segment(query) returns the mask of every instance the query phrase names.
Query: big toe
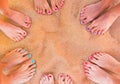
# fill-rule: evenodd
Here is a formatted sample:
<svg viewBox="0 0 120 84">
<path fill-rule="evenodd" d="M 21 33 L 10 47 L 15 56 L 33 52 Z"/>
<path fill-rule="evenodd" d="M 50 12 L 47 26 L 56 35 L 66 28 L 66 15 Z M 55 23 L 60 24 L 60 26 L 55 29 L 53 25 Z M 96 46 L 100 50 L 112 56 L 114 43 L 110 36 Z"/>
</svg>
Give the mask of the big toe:
<svg viewBox="0 0 120 84">
<path fill-rule="evenodd" d="M 32 21 L 30 17 L 29 16 L 25 16 L 26 20 L 25 18 L 25 24 L 23 25 L 27 28 L 30 28 Z"/>
</svg>

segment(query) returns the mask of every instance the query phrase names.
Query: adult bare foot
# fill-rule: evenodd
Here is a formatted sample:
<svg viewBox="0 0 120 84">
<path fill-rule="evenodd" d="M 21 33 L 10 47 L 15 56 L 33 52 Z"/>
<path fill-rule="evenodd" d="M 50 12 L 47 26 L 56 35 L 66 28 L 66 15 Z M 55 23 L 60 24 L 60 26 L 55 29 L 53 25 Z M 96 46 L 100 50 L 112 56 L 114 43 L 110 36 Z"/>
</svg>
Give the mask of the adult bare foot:
<svg viewBox="0 0 120 84">
<path fill-rule="evenodd" d="M 51 0 L 52 10 L 55 12 L 59 11 L 63 6 L 65 2 L 65 0 Z"/>
<path fill-rule="evenodd" d="M 93 63 L 94 63 L 103 68 L 111 71 L 115 73 L 120 74 L 120 62 L 119 62 L 114 58 L 110 55 L 105 53 L 97 52 L 93 54 L 89 57 L 89 60 Z M 113 66 L 114 66 L 114 67 L 113 68 Z"/>
<path fill-rule="evenodd" d="M 52 74 L 47 74 L 49 75 L 43 75 L 40 80 L 40 84 L 54 84 L 54 78 Z"/>
<path fill-rule="evenodd" d="M 109 6 L 108 4 L 104 6 L 103 4 L 104 4 L 102 0 L 98 2 L 87 6 L 82 9 L 80 15 L 81 24 L 86 24 L 93 20 L 104 10 Z"/>
<path fill-rule="evenodd" d="M 11 9 L 7 9 L 6 11 L 5 9 L 3 14 L 10 19 L 17 23 L 26 28 L 30 28 L 32 21 L 30 17 L 24 14 L 17 11 Z"/>
<path fill-rule="evenodd" d="M 36 12 L 39 14 L 44 14 L 42 15 L 46 14 L 50 14 L 48 15 L 52 14 L 52 11 L 47 1 L 48 0 L 34 0 L 34 4 Z"/>
<path fill-rule="evenodd" d="M 20 41 L 26 37 L 27 33 L 23 30 L 20 28 L 8 23 L 4 22 L 1 20 L 0 21 L 0 29 L 3 33 L 7 34 L 5 35 L 7 36 L 13 40 L 17 42 L 18 41 Z"/>
<path fill-rule="evenodd" d="M 88 78 L 98 84 L 117 84 L 115 83 L 114 82 L 113 77 L 109 74 L 103 70 L 101 69 L 97 66 L 89 62 L 85 62 L 84 64 L 84 68 L 85 74 Z"/>
<path fill-rule="evenodd" d="M 18 49 L 15 49 L 10 52 L 3 57 L 0 62 L 6 65 L 4 68 L 4 70 L 8 69 L 12 67 L 22 63 L 26 61 L 31 58 L 31 55 L 27 52 L 29 51 L 25 51 L 27 50 L 20 48 L 16 48 Z"/>
<path fill-rule="evenodd" d="M 93 34 L 98 35 L 104 34 L 111 26 L 113 23 L 114 21 L 115 23 L 115 20 L 120 16 L 117 14 L 118 13 L 112 10 L 111 10 L 107 12 L 101 16 L 97 19 L 92 22 L 92 24 L 87 27 L 87 30 Z"/>
<path fill-rule="evenodd" d="M 42 15 L 47 14 L 51 15 L 53 12 L 57 12 L 60 8 L 61 9 L 64 4 L 64 0 L 50 0 L 52 6 L 52 10 L 50 6 L 50 5 L 47 0 L 34 0 L 35 9 L 38 14 L 44 14 Z"/>
<path fill-rule="evenodd" d="M 72 78 L 68 75 L 63 74 L 59 74 L 58 79 L 58 84 L 73 84 L 73 82 Z"/>
<path fill-rule="evenodd" d="M 4 76 L 4 79 L 3 77 L 1 81 L 3 82 L 0 84 L 17 84 L 15 83 L 20 84 L 22 84 L 28 81 L 32 78 L 33 78 L 34 75 L 36 71 L 36 67 L 35 60 L 29 60 L 24 64 L 16 71 L 7 76 Z"/>
</svg>

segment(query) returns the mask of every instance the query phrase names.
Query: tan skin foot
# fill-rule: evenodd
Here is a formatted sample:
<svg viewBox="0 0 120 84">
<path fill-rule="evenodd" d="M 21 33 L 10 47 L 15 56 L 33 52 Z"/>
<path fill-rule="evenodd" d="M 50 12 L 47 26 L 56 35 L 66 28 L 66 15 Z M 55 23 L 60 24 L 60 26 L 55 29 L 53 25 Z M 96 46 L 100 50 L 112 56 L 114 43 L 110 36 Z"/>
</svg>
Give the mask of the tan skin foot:
<svg viewBox="0 0 120 84">
<path fill-rule="evenodd" d="M 88 78 L 94 82 L 98 84 L 116 84 L 114 83 L 113 82 L 112 76 L 103 70 L 101 69 L 97 66 L 87 61 L 84 63 L 84 68 L 85 74 L 87 77 Z"/>
<path fill-rule="evenodd" d="M 104 8 L 103 5 L 103 4 L 102 0 L 98 2 L 87 6 L 82 9 L 80 15 L 81 24 L 86 24 L 93 20 L 104 10 L 108 7 L 107 4 Z"/>
<path fill-rule="evenodd" d="M 4 67 L 5 70 L 15 66 L 24 62 L 31 58 L 31 55 L 27 52 L 29 51 L 25 51 L 27 50 L 21 48 L 17 48 L 17 49 L 11 51 L 2 58 L 1 63 L 5 64 L 5 69 Z"/>
<path fill-rule="evenodd" d="M 114 11 L 109 11 L 107 12 L 101 16 L 97 19 L 92 22 L 92 24 L 87 27 L 87 30 L 93 34 L 98 35 L 104 34 L 111 26 L 113 23 L 114 21 L 115 23 L 115 21 L 118 17 L 117 13 L 116 15 Z"/>
<path fill-rule="evenodd" d="M 72 78 L 68 75 L 63 74 L 59 74 L 58 79 L 58 84 L 73 84 L 73 82 Z"/>
<path fill-rule="evenodd" d="M 93 63 L 94 63 L 103 68 L 111 71 L 115 73 L 116 73 L 120 74 L 120 72 L 118 72 L 116 71 L 119 70 L 120 71 L 120 63 L 114 58 L 110 55 L 105 53 L 97 52 L 93 54 L 89 57 L 89 60 Z M 114 66 L 114 67 L 113 68 L 113 66 Z"/>
<path fill-rule="evenodd" d="M 10 19 L 22 26 L 26 28 L 30 28 L 31 26 L 32 21 L 30 17 L 24 14 L 17 11 L 11 9 L 7 9 L 6 11 L 5 9 L 3 14 Z"/>
<path fill-rule="evenodd" d="M 47 74 L 49 75 L 43 75 L 40 80 L 40 84 L 54 84 L 54 78 L 52 74 Z"/>
<path fill-rule="evenodd" d="M 27 33 L 23 30 L 20 28 L 8 23 L 4 22 L 0 20 L 0 30 L 7 36 L 14 41 L 18 42 L 19 41 L 20 41 L 26 37 Z"/>
<path fill-rule="evenodd" d="M 32 79 L 36 72 L 36 65 L 34 60 L 34 64 L 32 60 L 29 60 L 19 68 L 18 70 L 12 73 L 11 73 L 11 75 L 8 76 L 6 79 L 7 79 L 7 81 L 9 81 L 9 84 L 16 84 L 17 83 L 17 84 L 23 84 L 25 83 L 31 79 Z M 5 80 L 5 79 L 4 80 Z M 5 81 L 4 81 L 5 82 Z M 5 83 L 4 84 L 5 84 Z"/>
</svg>

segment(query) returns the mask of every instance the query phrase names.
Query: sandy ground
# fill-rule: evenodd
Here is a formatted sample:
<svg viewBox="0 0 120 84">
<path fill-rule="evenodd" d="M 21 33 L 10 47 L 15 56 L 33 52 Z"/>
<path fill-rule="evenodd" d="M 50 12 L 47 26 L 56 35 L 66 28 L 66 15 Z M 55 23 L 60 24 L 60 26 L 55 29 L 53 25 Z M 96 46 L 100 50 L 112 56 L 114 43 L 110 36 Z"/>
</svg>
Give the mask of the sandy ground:
<svg viewBox="0 0 120 84">
<path fill-rule="evenodd" d="M 3 57 L 5 53 L 9 51 L 18 47 L 21 47 L 27 49 L 32 54 L 32 58 L 36 60 L 37 64 L 37 72 L 34 78 L 26 84 L 39 84 L 39 80 L 42 74 L 46 73 L 50 73 L 54 74 L 55 78 L 56 83 L 57 82 L 57 78 L 59 73 L 65 73 L 70 75 L 73 79 L 75 84 L 94 84 L 93 82 L 89 80 L 84 76 L 83 69 L 83 62 L 88 59 L 88 58 L 93 52 L 100 51 L 108 53 L 112 55 L 119 61 L 120 61 L 120 51 L 119 53 L 120 47 L 120 35 L 119 37 L 120 31 L 120 23 L 119 25 L 120 19 L 118 18 L 117 20 L 113 25 L 108 32 L 105 33 L 105 35 L 99 36 L 95 36 L 86 31 L 86 26 L 80 24 L 79 19 L 79 14 L 82 7 L 86 5 L 94 2 L 98 0 L 67 0 L 65 1 L 65 5 L 61 11 L 50 16 L 46 15 L 40 15 L 35 12 L 33 6 L 33 0 L 9 0 L 11 8 L 19 11 L 31 16 L 33 23 L 32 22 L 32 27 L 29 29 L 23 29 L 27 31 L 28 35 L 25 39 L 20 42 L 14 42 L 8 38 L 2 33 L 0 31 L 0 57 Z M 9 21 L 12 23 L 14 22 Z"/>
</svg>

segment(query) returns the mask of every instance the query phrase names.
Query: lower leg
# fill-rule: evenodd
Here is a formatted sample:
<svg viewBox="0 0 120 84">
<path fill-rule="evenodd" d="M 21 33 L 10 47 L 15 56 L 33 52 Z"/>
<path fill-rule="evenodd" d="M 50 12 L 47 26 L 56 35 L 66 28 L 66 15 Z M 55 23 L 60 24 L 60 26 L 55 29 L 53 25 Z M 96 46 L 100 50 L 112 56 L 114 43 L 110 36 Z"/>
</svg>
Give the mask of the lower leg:
<svg viewBox="0 0 120 84">
<path fill-rule="evenodd" d="M 101 7 L 111 5 L 111 2 L 112 4 L 113 0 L 102 0 L 103 6 Z"/>
<path fill-rule="evenodd" d="M 3 13 L 9 9 L 8 4 L 8 0 L 0 0 L 0 13 Z"/>
</svg>

